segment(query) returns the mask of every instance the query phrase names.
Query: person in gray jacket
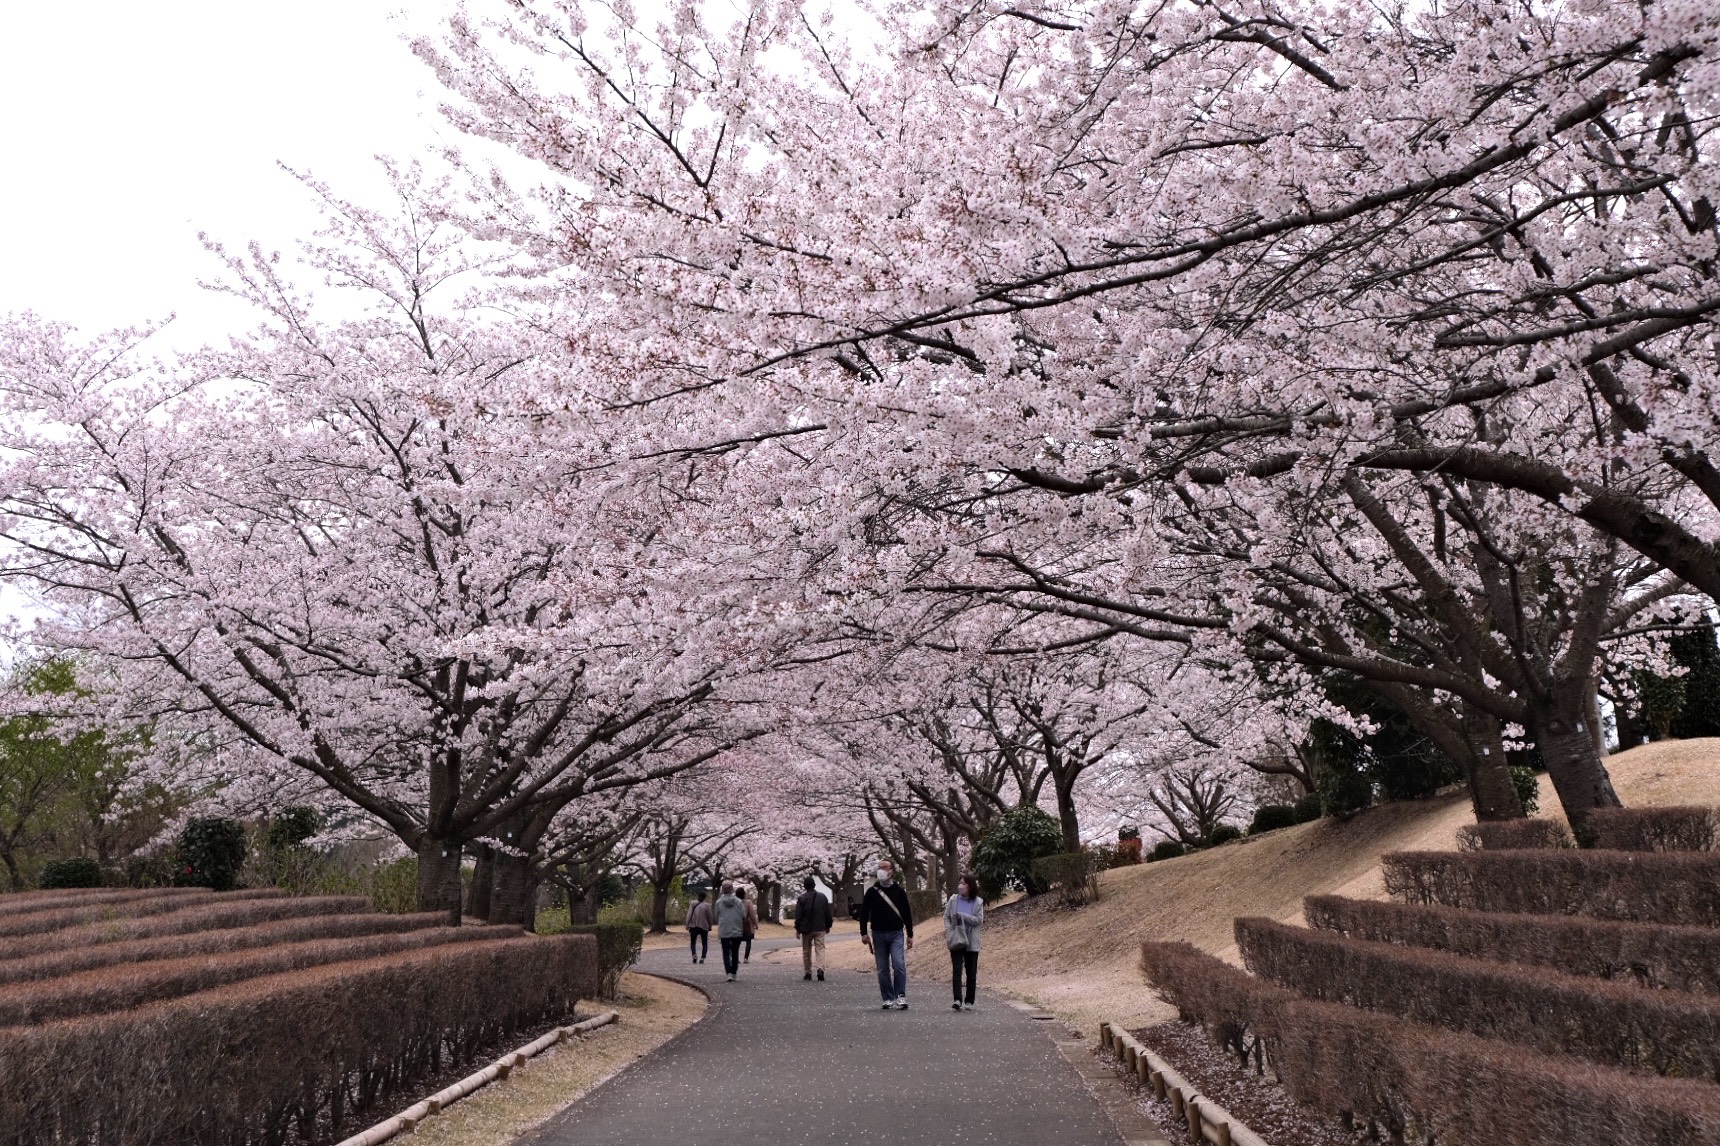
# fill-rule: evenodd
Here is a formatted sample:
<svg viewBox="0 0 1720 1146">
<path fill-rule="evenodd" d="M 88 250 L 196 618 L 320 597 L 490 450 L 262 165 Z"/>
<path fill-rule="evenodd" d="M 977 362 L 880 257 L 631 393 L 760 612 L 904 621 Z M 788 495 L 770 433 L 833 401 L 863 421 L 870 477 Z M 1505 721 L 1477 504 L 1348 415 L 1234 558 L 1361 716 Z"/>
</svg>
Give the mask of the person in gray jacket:
<svg viewBox="0 0 1720 1146">
<path fill-rule="evenodd" d="M 956 893 L 947 899 L 944 910 L 945 935 L 950 954 L 952 969 L 953 1010 L 973 1010 L 975 1001 L 977 968 L 984 909 L 977 882 L 973 874 L 965 874 L 959 879 Z"/>
<path fill-rule="evenodd" d="M 722 885 L 722 894 L 716 901 L 714 907 L 717 928 L 727 980 L 734 981 L 738 973 L 741 947 L 745 933 L 747 913 L 745 903 L 734 894 L 735 884 L 726 880 Z"/>
</svg>

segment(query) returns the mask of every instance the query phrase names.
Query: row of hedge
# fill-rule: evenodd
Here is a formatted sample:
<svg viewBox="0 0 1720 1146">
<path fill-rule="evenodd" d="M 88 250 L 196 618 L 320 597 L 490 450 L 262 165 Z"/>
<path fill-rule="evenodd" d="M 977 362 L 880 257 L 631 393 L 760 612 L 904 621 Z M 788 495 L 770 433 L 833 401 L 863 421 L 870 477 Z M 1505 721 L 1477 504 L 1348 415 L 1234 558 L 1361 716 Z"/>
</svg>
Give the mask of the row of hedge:
<svg viewBox="0 0 1720 1146">
<path fill-rule="evenodd" d="M 1440 907 L 1412 907 L 1389 902 L 1356 900 L 1335 896 L 1313 896 L 1305 900 L 1304 913 L 1310 926 L 1355 938 L 1431 949 L 1488 961 L 1546 967 L 1574 975 L 1630 982 L 1650 988 L 1720 995 L 1720 929 L 1668 924 L 1647 924 L 1567 916 L 1491 913 Z"/>
<path fill-rule="evenodd" d="M 37 1023 L 124 1010 L 262 976 L 452 944 L 491 941 L 519 936 L 519 930 L 506 928 L 466 928 L 446 926 L 400 933 L 302 941 L 252 949 L 98 968 L 51 979 L 10 983 L 0 987 L 0 1026 Z"/>
<path fill-rule="evenodd" d="M 1376 1013 L 1307 999 L 1246 974 L 1184 943 L 1143 943 L 1142 966 L 1149 979 L 1186 1019 L 1201 1023 L 1223 1041 L 1225 1032 L 1248 1032 L 1265 1040 L 1275 1073 L 1293 1099 L 1333 1113 L 1348 1114 L 1384 1127 L 1397 1142 L 1436 1139 L 1443 1146 L 1496 1146 L 1500 1143 L 1557 1142 L 1565 1146 L 1720 1146 L 1720 1091 L 1707 1082 L 1636 1075 L 1619 1069 L 1555 1059 L 1466 1034 L 1428 1028 Z"/>
<path fill-rule="evenodd" d="M 1555 971 L 1479 961 L 1435 951 L 1375 942 L 1245 917 L 1235 921 L 1236 939 L 1247 967 L 1257 975 L 1315 1000 L 1339 1003 L 1589 1061 L 1672 1076 L 1720 1080 L 1720 1004 L 1708 997 L 1673 991 L 1645 991 L 1631 985 L 1564 974 Z"/>
<path fill-rule="evenodd" d="M 0 944 L 8 939 L 66 929 L 88 923 L 106 922 L 121 918 L 137 918 L 174 912 L 195 905 L 214 901 L 222 895 L 250 900 L 285 898 L 286 893 L 273 889 L 229 893 L 195 892 L 188 895 L 154 896 L 119 902 L 54 906 L 35 911 L 10 914 L 0 918 Z"/>
<path fill-rule="evenodd" d="M 158 915 L 108 918 L 100 914 L 94 922 L 0 939 L 0 958 L 19 958 L 51 952 L 158 937 L 194 934 L 216 929 L 239 927 L 281 920 L 356 914 L 370 911 L 370 902 L 362 897 L 257 897 L 251 892 L 232 893 L 202 893 L 209 901 Z"/>
<path fill-rule="evenodd" d="M 170 889 L 71 890 L 65 889 L 13 892 L 0 895 L 0 919 L 59 908 L 110 906 L 122 911 L 127 906 L 158 900 L 178 899 L 184 905 L 215 894 L 205 889 L 188 888 Z"/>
<path fill-rule="evenodd" d="M 334 1139 L 397 1105 L 417 1084 L 548 1021 L 567 1018 L 579 998 L 592 998 L 599 988 L 596 943 L 591 936 L 525 937 L 455 944 L 258 978 L 120 1012 L 0 1030 L 0 1146 L 85 1142 L 124 1143 L 128 1146 L 276 1146 Z"/>
<path fill-rule="evenodd" d="M 53 978 L 111 966 L 148 963 L 194 955 L 208 955 L 305 941 L 410 932 L 447 925 L 446 911 L 401 916 L 380 914 L 320 915 L 178 935 L 75 946 L 20 958 L 0 958 L 0 984 Z"/>
<path fill-rule="evenodd" d="M 1720 926 L 1720 852 L 1685 853 L 1547 849 L 1543 850 L 1393 853 L 1382 857 L 1387 891 L 1400 902 L 1506 913 L 1576 915 L 1631 921 Z"/>
</svg>

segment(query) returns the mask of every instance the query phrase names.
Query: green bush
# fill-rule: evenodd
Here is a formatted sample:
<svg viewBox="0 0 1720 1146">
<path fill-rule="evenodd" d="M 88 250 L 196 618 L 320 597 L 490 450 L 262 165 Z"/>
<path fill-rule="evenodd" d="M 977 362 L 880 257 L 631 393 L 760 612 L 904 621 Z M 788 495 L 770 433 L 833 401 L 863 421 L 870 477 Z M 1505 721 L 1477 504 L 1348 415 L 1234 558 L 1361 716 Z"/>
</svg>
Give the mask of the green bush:
<svg viewBox="0 0 1720 1146">
<path fill-rule="evenodd" d="M 225 817 L 200 817 L 191 820 L 180 833 L 178 844 L 178 856 L 181 866 L 178 882 L 184 885 L 206 887 L 219 891 L 232 890 L 237 884 L 237 877 L 246 857 L 247 845 L 245 829 L 237 820 Z"/>
<path fill-rule="evenodd" d="M 1248 835 L 1252 836 L 1302 823 L 1297 808 L 1291 805 L 1275 804 L 1265 804 L 1256 809 L 1248 830 Z"/>
<path fill-rule="evenodd" d="M 1159 842 L 1148 855 L 1147 862 L 1154 862 L 1182 856 L 1187 852 L 1183 844 L 1175 840 L 1167 839 Z"/>
<path fill-rule="evenodd" d="M 1098 874 L 1109 867 L 1109 849 L 1080 850 L 1082 851 L 1058 853 L 1035 861 L 1034 870 L 1036 877 L 1058 890 L 1061 902 L 1066 906 L 1077 907 L 1094 901 L 1099 897 Z"/>
<path fill-rule="evenodd" d="M 43 867 L 39 883 L 42 889 L 66 889 L 97 888 L 103 886 L 103 872 L 95 860 L 84 857 L 72 857 L 50 861 Z"/>
<path fill-rule="evenodd" d="M 935 888 L 907 892 L 911 913 L 916 924 L 941 915 L 946 896 Z"/>
<path fill-rule="evenodd" d="M 1296 816 L 1296 823 L 1312 822 L 1321 818 L 1323 813 L 1321 800 L 1318 792 L 1309 792 L 1298 799 L 1293 806 Z"/>
<path fill-rule="evenodd" d="M 287 808 L 269 819 L 265 842 L 270 849 L 279 850 L 298 847 L 320 830 L 320 818 L 314 808 L 301 805 Z"/>
<path fill-rule="evenodd" d="M 1059 822 L 1035 806 L 1023 806 L 1007 813 L 987 829 L 974 848 L 972 857 L 973 869 L 987 897 L 996 897 L 1017 883 L 1030 895 L 1042 894 L 1048 887 L 1033 872 L 1035 860 L 1060 852 L 1062 845 L 1062 835 Z"/>
<path fill-rule="evenodd" d="M 1214 827 L 1204 842 L 1203 847 L 1215 847 L 1243 837 L 1242 831 L 1233 825 L 1221 823 Z"/>
<path fill-rule="evenodd" d="M 1537 775 L 1532 768 L 1522 765 L 1513 765 L 1509 769 L 1513 785 L 1523 806 L 1525 815 L 1533 815 L 1538 809 L 1539 784 Z"/>
<path fill-rule="evenodd" d="M 620 978 L 637 959 L 641 951 L 644 932 L 643 924 L 636 920 L 630 922 L 583 924 L 566 928 L 571 934 L 591 934 L 597 939 L 601 986 L 601 998 L 614 999 L 618 996 Z"/>
</svg>

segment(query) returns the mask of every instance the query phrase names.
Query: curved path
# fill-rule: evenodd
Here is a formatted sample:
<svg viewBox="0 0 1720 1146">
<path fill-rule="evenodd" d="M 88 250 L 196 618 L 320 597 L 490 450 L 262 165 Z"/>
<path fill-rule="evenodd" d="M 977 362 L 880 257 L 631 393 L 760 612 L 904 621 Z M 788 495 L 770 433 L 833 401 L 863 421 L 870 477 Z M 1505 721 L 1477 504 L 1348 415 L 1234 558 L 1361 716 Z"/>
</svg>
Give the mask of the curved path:
<svg viewBox="0 0 1720 1146">
<path fill-rule="evenodd" d="M 709 962 L 694 967 L 683 950 L 648 952 L 638 967 L 706 987 L 713 999 L 712 1012 L 691 1030 L 519 1140 L 516 1146 L 996 1146 L 1115 1146 L 1123 1141 L 1043 1027 L 994 997 L 982 995 L 976 1012 L 952 1012 L 947 981 L 910 981 L 908 1011 L 882 1012 L 874 976 L 834 969 L 826 982 L 803 982 L 798 950 L 761 962 L 760 952 L 794 944 L 790 940 L 756 945 L 735 984 L 724 981 L 714 941 Z"/>
</svg>

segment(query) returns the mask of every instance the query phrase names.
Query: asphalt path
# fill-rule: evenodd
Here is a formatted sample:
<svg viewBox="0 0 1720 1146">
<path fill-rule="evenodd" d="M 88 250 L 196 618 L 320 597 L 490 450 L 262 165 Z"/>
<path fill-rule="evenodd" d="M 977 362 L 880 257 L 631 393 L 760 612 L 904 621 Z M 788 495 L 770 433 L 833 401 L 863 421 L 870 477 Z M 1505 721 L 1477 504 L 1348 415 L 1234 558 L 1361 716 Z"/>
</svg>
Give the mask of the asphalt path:
<svg viewBox="0 0 1720 1146">
<path fill-rule="evenodd" d="M 803 981 L 798 950 L 764 962 L 762 952 L 796 944 L 780 940 L 757 944 L 735 983 L 725 982 L 715 941 L 708 962 L 693 966 L 684 949 L 647 952 L 638 968 L 695 983 L 712 996 L 712 1007 L 702 1022 L 525 1136 L 515 1146 L 1079 1146 L 1117 1146 L 1122 1140 L 1040 1023 L 984 992 L 984 957 L 981 953 L 979 1008 L 972 1012 L 951 1011 L 949 981 L 909 981 L 909 1010 L 881 1012 L 875 976 L 835 969 L 826 981 Z"/>
</svg>

